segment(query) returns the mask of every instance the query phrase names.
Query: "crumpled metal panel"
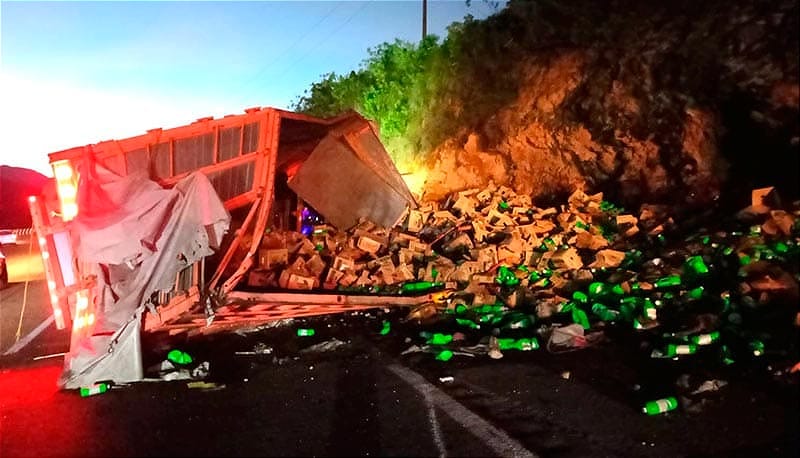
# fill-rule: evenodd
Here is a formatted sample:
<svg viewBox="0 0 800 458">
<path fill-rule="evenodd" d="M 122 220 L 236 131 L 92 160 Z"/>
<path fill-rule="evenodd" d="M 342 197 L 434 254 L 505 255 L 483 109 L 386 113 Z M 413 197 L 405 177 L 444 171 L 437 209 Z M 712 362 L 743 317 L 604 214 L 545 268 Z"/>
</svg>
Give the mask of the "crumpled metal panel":
<svg viewBox="0 0 800 458">
<path fill-rule="evenodd" d="M 390 227 L 396 224 L 408 206 L 415 203 L 396 190 L 397 184 L 392 185 L 382 178 L 386 171 L 377 171 L 360 159 L 344 139 L 332 133 L 321 141 L 288 184 L 291 189 L 301 198 L 308 203 L 328 221 L 340 229 L 345 230 L 353 226 L 363 217 L 385 227 Z"/>
</svg>

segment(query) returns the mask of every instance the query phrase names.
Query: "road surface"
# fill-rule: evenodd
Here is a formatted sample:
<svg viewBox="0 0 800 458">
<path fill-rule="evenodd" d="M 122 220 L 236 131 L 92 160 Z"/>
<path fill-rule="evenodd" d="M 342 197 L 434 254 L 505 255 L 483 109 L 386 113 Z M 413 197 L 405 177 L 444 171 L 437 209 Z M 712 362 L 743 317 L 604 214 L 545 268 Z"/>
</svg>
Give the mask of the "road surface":
<svg viewBox="0 0 800 458">
<path fill-rule="evenodd" d="M 544 351 L 506 352 L 502 359 L 458 356 L 447 362 L 435 361 L 430 353 L 401 353 L 419 340 L 417 327 L 379 311 L 297 320 L 280 327 L 241 335 L 233 333 L 208 337 L 202 340 L 148 339 L 145 367 L 161 362 L 169 348 L 181 348 L 193 355 L 196 363 L 208 360 L 211 370 L 207 380 L 217 384 L 217 390 L 189 389 L 186 381 L 144 382 L 116 388 L 104 394 L 82 399 L 74 392 L 59 392 L 54 385 L 62 363 L 60 358 L 31 361 L 37 351 L 50 352 L 65 344 L 35 344 L 2 363 L 6 367 L 0 375 L 0 456 L 12 456 L 531 456 L 554 457 L 616 456 L 797 456 L 797 384 L 727 372 L 728 386 L 708 398 L 695 413 L 683 409 L 651 418 L 640 412 L 642 400 L 650 395 L 644 385 L 658 374 L 650 374 L 624 355 L 624 347 L 610 344 L 555 356 Z M 307 351 L 314 345 L 335 340 L 345 343 L 330 351 Z M 314 327 L 318 332 L 312 337 L 296 337 L 297 327 Z M 236 353 L 252 351 L 256 345 L 273 350 L 269 354 L 245 355 Z M 387 336 L 378 334 L 384 318 L 395 323 Z M 39 338 L 48 341 L 52 327 Z"/>
</svg>

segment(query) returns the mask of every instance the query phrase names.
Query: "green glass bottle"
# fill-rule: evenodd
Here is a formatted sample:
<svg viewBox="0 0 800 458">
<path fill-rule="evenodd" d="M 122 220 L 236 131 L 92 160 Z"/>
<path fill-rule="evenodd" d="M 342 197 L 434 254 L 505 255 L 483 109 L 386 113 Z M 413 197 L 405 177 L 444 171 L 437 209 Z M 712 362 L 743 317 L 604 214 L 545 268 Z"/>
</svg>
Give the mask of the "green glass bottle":
<svg viewBox="0 0 800 458">
<path fill-rule="evenodd" d="M 529 338 L 521 338 L 516 340 L 514 347 L 521 351 L 529 351 L 534 350 L 539 348 L 539 344 L 537 339 L 533 337 Z"/>
<path fill-rule="evenodd" d="M 533 325 L 533 320 L 532 316 L 521 312 L 513 312 L 506 314 L 504 318 L 506 323 L 503 327 L 506 329 L 521 329 L 528 328 Z"/>
<path fill-rule="evenodd" d="M 471 320 L 467 319 L 460 318 L 456 318 L 456 321 L 459 325 L 467 327 L 471 329 L 479 329 L 480 327 L 479 325 Z"/>
<path fill-rule="evenodd" d="M 424 281 L 418 281 L 404 284 L 401 288 L 401 293 L 408 293 L 424 291 L 430 289 L 444 286 L 444 283 L 440 282 Z"/>
<path fill-rule="evenodd" d="M 108 391 L 109 386 L 105 383 L 99 383 L 86 387 L 80 387 L 80 393 L 81 397 L 86 397 L 104 393 Z"/>
<path fill-rule="evenodd" d="M 579 324 L 585 329 L 589 329 L 590 326 L 587 314 L 581 309 L 577 307 L 574 307 L 571 312 L 573 321 L 574 323 Z"/>
<path fill-rule="evenodd" d="M 720 349 L 720 359 L 724 365 L 730 365 L 734 363 L 733 354 L 730 349 L 726 345 L 722 345 Z"/>
<path fill-rule="evenodd" d="M 587 303 L 588 301 L 588 296 L 584 293 L 580 291 L 575 291 L 572 296 L 573 299 L 578 302 L 583 303 Z"/>
<path fill-rule="evenodd" d="M 761 356 L 764 354 L 765 346 L 763 342 L 759 340 L 754 340 L 749 343 L 749 347 L 755 356 Z"/>
<path fill-rule="evenodd" d="M 193 358 L 187 353 L 177 349 L 173 349 L 168 353 L 167 358 L 171 362 L 178 365 L 187 365 L 193 363 Z"/>
<path fill-rule="evenodd" d="M 645 317 L 646 317 L 650 320 L 656 320 L 657 318 L 657 310 L 654 304 L 650 303 L 645 303 L 643 307 L 643 312 Z"/>
<path fill-rule="evenodd" d="M 643 408 L 642 411 L 648 415 L 656 415 L 668 412 L 674 410 L 678 407 L 678 403 L 676 397 L 668 397 L 660 399 L 647 402 Z"/>
<path fill-rule="evenodd" d="M 727 290 L 719 294 L 723 304 L 722 313 L 726 313 L 731 310 L 732 306 L 731 303 L 730 294 Z"/>
<path fill-rule="evenodd" d="M 704 288 L 703 286 L 699 286 L 687 292 L 687 296 L 691 299 L 699 299 L 703 296 Z"/>
<path fill-rule="evenodd" d="M 592 306 L 592 312 L 602 320 L 608 322 L 614 321 L 619 317 L 619 312 L 612 310 L 608 308 L 604 305 L 600 303 L 594 303 Z"/>
<path fill-rule="evenodd" d="M 500 350 L 513 350 L 528 351 L 540 348 L 537 338 L 522 338 L 518 339 L 508 338 L 498 338 L 497 340 L 498 346 Z"/>
<path fill-rule="evenodd" d="M 668 344 L 666 348 L 666 356 L 671 357 L 681 355 L 687 355 L 696 353 L 697 349 L 697 345 L 693 344 Z"/>
<path fill-rule="evenodd" d="M 695 344 L 699 346 L 709 345 L 719 340 L 720 336 L 719 330 L 714 332 L 695 335 L 690 337 L 690 341 Z"/>
<path fill-rule="evenodd" d="M 454 337 L 450 334 L 435 333 L 428 339 L 427 343 L 434 345 L 444 345 L 450 343 Z"/>
<path fill-rule="evenodd" d="M 488 314 L 483 314 L 478 317 L 478 322 L 482 324 L 495 324 L 503 320 L 503 315 L 498 313 L 486 313 Z"/>
<path fill-rule="evenodd" d="M 696 275 L 701 275 L 708 274 L 709 270 L 702 257 L 703 256 L 692 256 L 687 259 L 685 264 L 686 270 Z"/>
<path fill-rule="evenodd" d="M 448 350 L 444 350 L 440 352 L 439 352 L 436 357 L 435 359 L 441 361 L 449 361 L 453 356 L 454 355 L 452 351 Z"/>
<path fill-rule="evenodd" d="M 297 336 L 305 337 L 308 336 L 314 336 L 316 331 L 312 328 L 300 328 L 296 330 Z"/>
<path fill-rule="evenodd" d="M 604 294 L 607 290 L 606 285 L 601 282 L 592 282 L 588 288 L 588 292 L 591 297 L 598 297 Z"/>
<path fill-rule="evenodd" d="M 504 305 L 500 304 L 485 304 L 472 309 L 477 313 L 481 314 L 494 313 L 502 313 Z"/>
<path fill-rule="evenodd" d="M 391 330 L 391 323 L 388 321 L 383 321 L 382 328 L 380 332 L 381 335 L 388 335 Z"/>
<path fill-rule="evenodd" d="M 628 296 L 619 300 L 620 310 L 626 313 L 630 312 L 631 313 L 635 312 L 639 306 L 648 302 L 649 302 L 649 298 L 643 298 L 635 296 Z"/>
<path fill-rule="evenodd" d="M 654 287 L 659 289 L 663 289 L 678 286 L 680 286 L 682 281 L 680 275 L 673 274 L 659 279 L 654 282 Z"/>
<path fill-rule="evenodd" d="M 516 276 L 508 267 L 504 266 L 500 266 L 497 277 L 495 279 L 496 283 L 505 286 L 516 286 L 520 281 Z"/>
</svg>

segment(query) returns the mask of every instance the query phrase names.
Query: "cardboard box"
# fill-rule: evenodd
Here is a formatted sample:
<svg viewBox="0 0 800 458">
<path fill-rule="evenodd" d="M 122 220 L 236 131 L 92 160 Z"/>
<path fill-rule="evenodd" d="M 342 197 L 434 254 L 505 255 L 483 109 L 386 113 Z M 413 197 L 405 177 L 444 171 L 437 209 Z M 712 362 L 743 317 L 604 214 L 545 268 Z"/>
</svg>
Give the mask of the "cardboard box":
<svg viewBox="0 0 800 458">
<path fill-rule="evenodd" d="M 261 248 L 258 252 L 258 264 L 260 268 L 267 269 L 274 269 L 288 265 L 289 255 L 288 249 L 284 248 L 274 249 L 269 249 Z"/>
</svg>

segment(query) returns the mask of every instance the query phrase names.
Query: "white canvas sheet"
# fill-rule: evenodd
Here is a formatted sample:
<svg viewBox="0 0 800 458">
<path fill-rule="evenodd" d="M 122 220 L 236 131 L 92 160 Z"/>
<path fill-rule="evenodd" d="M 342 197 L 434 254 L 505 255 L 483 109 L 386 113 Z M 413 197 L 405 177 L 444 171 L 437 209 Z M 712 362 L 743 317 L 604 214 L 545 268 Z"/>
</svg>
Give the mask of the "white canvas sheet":
<svg viewBox="0 0 800 458">
<path fill-rule="evenodd" d="M 200 173 L 191 174 L 171 189 L 164 189 L 143 175 L 119 176 L 93 163 L 90 170 L 81 170 L 78 188 L 79 213 L 70 226 L 76 256 L 84 271 L 97 276 L 94 288 L 95 301 L 91 306 L 95 315 L 95 322 L 79 332 L 73 331 L 70 348 L 59 384 L 66 389 L 75 388 L 106 380 L 122 383 L 143 379 L 140 344 L 141 318 L 150 297 L 159 290 L 170 290 L 179 271 L 213 252 L 230 226 L 230 217 L 206 176 Z"/>
</svg>

